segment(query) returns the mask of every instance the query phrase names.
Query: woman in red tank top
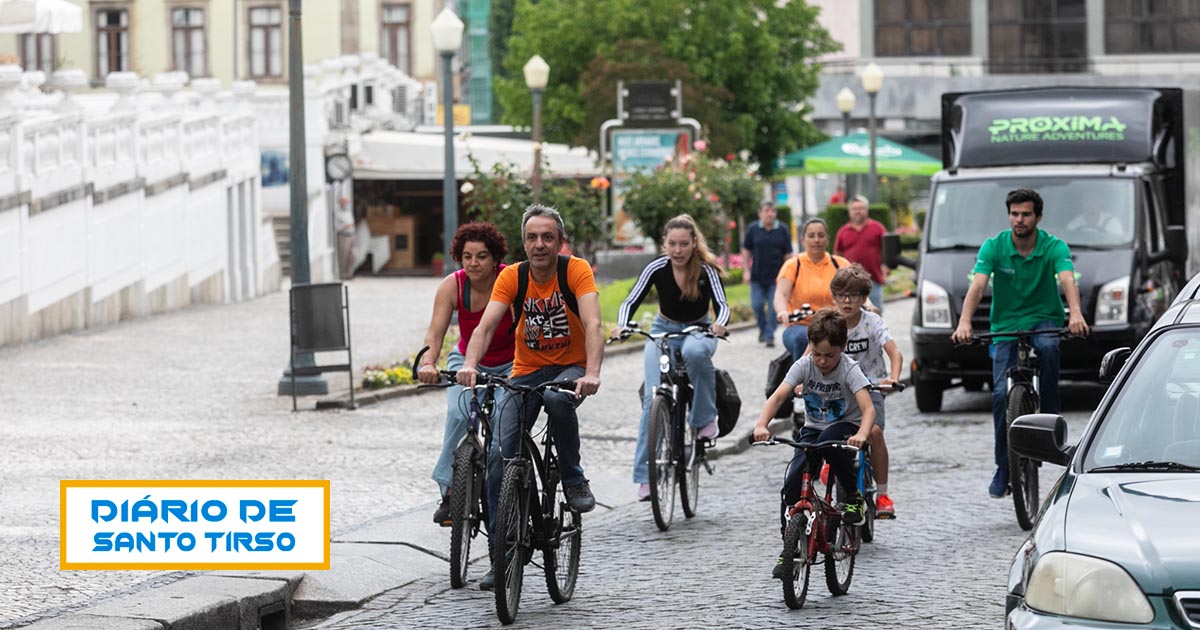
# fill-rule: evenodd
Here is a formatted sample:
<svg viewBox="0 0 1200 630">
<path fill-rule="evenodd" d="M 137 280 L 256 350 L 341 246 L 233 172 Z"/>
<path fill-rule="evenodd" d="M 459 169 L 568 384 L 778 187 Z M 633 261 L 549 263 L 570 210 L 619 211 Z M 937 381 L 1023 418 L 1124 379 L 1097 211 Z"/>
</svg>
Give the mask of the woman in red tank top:
<svg viewBox="0 0 1200 630">
<path fill-rule="evenodd" d="M 436 293 L 431 321 L 424 342 L 430 349 L 423 357 L 416 376 L 423 383 L 437 383 L 438 375 L 435 367 L 452 315 L 457 313 L 461 339 L 447 356 L 446 370 L 456 370 L 462 366 L 466 347 L 490 299 L 492 289 L 508 249 L 503 236 L 491 223 L 472 222 L 461 226 L 456 233 L 451 246 L 452 257 L 463 268 L 443 279 Z M 443 447 L 431 477 L 439 486 L 443 499 L 434 517 L 436 523 L 446 526 L 450 524 L 447 492 L 451 484 L 454 451 L 467 431 L 466 406 L 461 399 L 465 389 L 456 385 L 447 389 L 447 413 Z M 498 327 L 478 369 L 494 375 L 508 377 L 511 372 L 514 350 L 514 338 L 511 333 L 511 313 Z M 489 515 L 495 513 L 495 504 L 498 499 L 501 461 L 498 440 L 493 440 L 488 457 Z M 498 394 L 496 408 L 505 417 L 516 406 L 503 404 L 502 395 Z M 494 434 L 504 417 L 492 418 Z"/>
</svg>

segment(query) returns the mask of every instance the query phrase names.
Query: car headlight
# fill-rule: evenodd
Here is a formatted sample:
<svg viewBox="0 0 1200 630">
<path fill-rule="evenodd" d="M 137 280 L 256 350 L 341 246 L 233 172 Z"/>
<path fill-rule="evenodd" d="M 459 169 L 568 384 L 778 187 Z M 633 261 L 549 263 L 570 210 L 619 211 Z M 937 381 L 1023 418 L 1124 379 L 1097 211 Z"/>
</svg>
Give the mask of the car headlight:
<svg viewBox="0 0 1200 630">
<path fill-rule="evenodd" d="M 1053 614 L 1121 623 L 1148 623 L 1154 619 L 1154 612 L 1147 598 L 1127 572 L 1114 563 L 1087 556 L 1063 552 L 1051 552 L 1039 558 L 1030 576 L 1024 600 L 1031 609 Z"/>
<path fill-rule="evenodd" d="M 937 284 L 923 279 L 920 288 L 920 300 L 923 326 L 931 328 L 944 328 L 948 329 L 952 327 L 951 318 L 951 310 L 947 291 Z"/>
<path fill-rule="evenodd" d="M 1130 284 L 1130 277 L 1126 276 L 1109 282 L 1103 285 L 1099 292 L 1095 309 L 1095 317 L 1094 321 L 1096 325 L 1115 324 L 1123 324 L 1128 322 L 1128 299 Z"/>
</svg>

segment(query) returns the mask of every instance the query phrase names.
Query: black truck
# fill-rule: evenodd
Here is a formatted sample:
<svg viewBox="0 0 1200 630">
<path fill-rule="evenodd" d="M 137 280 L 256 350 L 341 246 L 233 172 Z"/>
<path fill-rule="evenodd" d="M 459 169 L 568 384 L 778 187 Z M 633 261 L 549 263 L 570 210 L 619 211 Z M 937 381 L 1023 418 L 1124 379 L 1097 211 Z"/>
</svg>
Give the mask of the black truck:
<svg viewBox="0 0 1200 630">
<path fill-rule="evenodd" d="M 1093 332 L 1088 338 L 1062 341 L 1062 379 L 1097 380 L 1100 359 L 1108 349 L 1135 345 L 1169 305 L 1187 277 L 1187 221 L 1196 224 L 1196 194 L 1188 190 L 1187 179 L 1200 175 L 1200 128 L 1186 120 L 1200 113 L 1192 93 L 1176 88 L 1105 88 L 1059 87 L 944 94 L 942 98 L 942 170 L 933 177 L 931 199 L 916 260 L 900 255 L 897 236 L 885 237 L 884 256 L 888 266 L 906 265 L 917 270 L 917 307 L 914 312 L 912 378 L 920 411 L 940 411 L 944 389 L 960 385 L 973 392 L 991 385 L 991 362 L 986 349 L 977 345 L 956 347 L 949 338 L 957 324 L 980 244 L 1008 227 L 1005 193 L 1019 187 L 1036 189 L 1046 202 L 1041 228 L 1067 242 L 1071 249 L 1084 315 Z M 975 331 L 989 330 L 990 285 L 972 321 Z"/>
</svg>

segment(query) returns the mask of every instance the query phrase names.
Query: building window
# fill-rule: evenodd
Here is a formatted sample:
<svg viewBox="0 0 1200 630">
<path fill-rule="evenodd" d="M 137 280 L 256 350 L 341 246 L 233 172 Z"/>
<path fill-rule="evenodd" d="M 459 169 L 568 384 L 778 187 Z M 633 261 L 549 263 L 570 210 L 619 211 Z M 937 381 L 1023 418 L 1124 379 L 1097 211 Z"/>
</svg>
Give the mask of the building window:
<svg viewBox="0 0 1200 630">
<path fill-rule="evenodd" d="M 129 12 L 124 9 L 101 9 L 96 12 L 95 29 L 97 79 L 102 79 L 110 73 L 129 70 Z"/>
<path fill-rule="evenodd" d="M 1087 70 L 1086 13 L 1086 0 L 989 0 L 989 69 L 995 73 L 1038 73 L 1081 72 Z"/>
<path fill-rule="evenodd" d="M 54 35 L 42 33 L 44 34 L 22 34 L 18 36 L 18 42 L 23 70 L 40 70 L 48 74 L 54 71 L 56 47 Z"/>
<path fill-rule="evenodd" d="M 205 15 L 203 9 L 193 8 L 173 8 L 171 12 L 172 36 L 172 51 L 175 70 L 186 71 L 190 77 L 202 77 L 207 75 L 205 24 Z"/>
<path fill-rule="evenodd" d="M 1163 53 L 1189 53 L 1200 52 L 1200 2 L 1193 0 L 1108 0 L 1105 4 L 1105 30 L 1106 52 L 1110 54 Z"/>
<path fill-rule="evenodd" d="M 971 52 L 970 17 L 970 0 L 875 0 L 875 56 L 922 56 L 967 55 Z"/>
<path fill-rule="evenodd" d="M 277 7 L 254 7 L 249 10 L 249 49 L 250 75 L 254 78 L 281 78 L 283 74 L 282 21 L 282 10 Z"/>
<path fill-rule="evenodd" d="M 410 6 L 406 4 L 385 4 L 382 9 L 381 53 L 384 59 L 407 74 L 411 75 L 410 57 L 411 41 Z"/>
</svg>

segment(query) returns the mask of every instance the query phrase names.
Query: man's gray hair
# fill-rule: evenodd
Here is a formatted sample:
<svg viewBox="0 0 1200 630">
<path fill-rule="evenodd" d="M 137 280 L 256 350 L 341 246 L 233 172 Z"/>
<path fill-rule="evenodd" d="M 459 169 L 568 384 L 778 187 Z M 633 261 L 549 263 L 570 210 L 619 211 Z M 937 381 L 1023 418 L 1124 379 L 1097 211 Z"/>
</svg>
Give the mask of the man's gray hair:
<svg viewBox="0 0 1200 630">
<path fill-rule="evenodd" d="M 869 206 L 870 202 L 868 198 L 864 195 L 858 194 L 851 199 L 851 203 L 860 202 Z"/>
<path fill-rule="evenodd" d="M 522 238 L 524 238 L 524 231 L 526 224 L 530 218 L 541 216 L 550 218 L 554 220 L 558 229 L 561 240 L 568 241 L 568 239 L 563 220 L 560 213 L 556 209 L 539 204 L 532 204 L 527 208 L 523 214 L 521 226 L 522 228 Z"/>
</svg>

